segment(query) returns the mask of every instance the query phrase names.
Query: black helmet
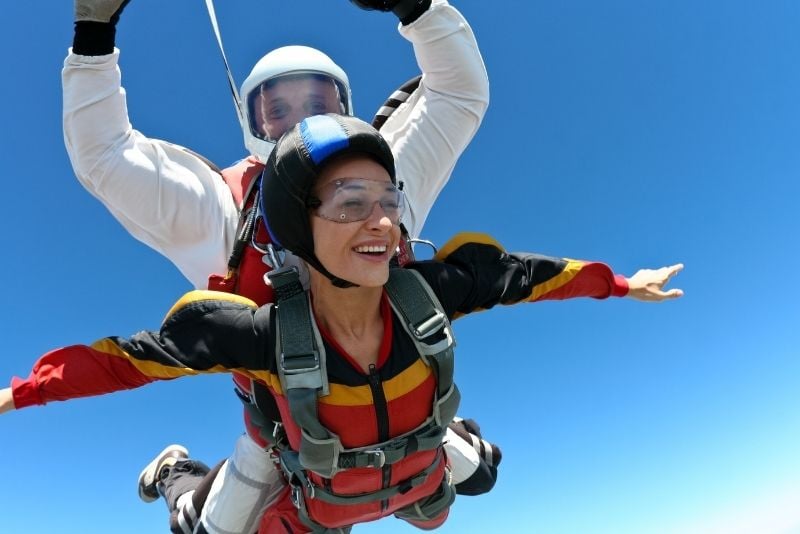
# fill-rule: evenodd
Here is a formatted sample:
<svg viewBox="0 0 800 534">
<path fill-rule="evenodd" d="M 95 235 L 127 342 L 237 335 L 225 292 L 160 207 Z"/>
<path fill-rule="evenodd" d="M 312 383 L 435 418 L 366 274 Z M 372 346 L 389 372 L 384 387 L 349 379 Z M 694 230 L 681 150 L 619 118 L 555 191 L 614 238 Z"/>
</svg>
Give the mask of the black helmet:
<svg viewBox="0 0 800 534">
<path fill-rule="evenodd" d="M 394 160 L 390 147 L 377 130 L 367 123 L 354 117 L 332 114 L 308 117 L 280 137 L 265 166 L 262 176 L 260 203 L 267 230 L 276 245 L 292 252 L 328 278 L 338 287 L 347 287 L 355 285 L 329 273 L 316 257 L 309 218 L 309 202 L 312 189 L 324 165 L 333 158 L 348 154 L 361 154 L 373 159 L 387 170 L 392 182 L 396 184 Z"/>
</svg>

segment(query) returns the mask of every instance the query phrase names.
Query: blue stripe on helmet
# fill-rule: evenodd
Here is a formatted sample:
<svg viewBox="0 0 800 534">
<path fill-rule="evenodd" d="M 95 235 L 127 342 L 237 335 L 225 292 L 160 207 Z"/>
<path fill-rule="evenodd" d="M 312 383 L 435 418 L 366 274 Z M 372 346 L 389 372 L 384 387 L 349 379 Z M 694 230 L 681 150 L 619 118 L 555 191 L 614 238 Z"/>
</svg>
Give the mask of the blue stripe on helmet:
<svg viewBox="0 0 800 534">
<path fill-rule="evenodd" d="M 349 140 L 347 134 L 340 124 L 331 117 L 324 115 L 316 115 L 303 120 L 300 125 L 300 133 L 303 141 L 314 164 L 318 165 L 328 157 L 333 154 L 349 146 Z"/>
</svg>

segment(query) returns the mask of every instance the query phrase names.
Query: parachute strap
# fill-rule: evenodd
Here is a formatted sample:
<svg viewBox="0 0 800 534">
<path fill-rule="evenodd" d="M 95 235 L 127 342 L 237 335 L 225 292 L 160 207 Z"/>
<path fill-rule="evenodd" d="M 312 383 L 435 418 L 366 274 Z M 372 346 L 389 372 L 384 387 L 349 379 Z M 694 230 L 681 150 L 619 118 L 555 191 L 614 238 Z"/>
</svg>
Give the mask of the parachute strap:
<svg viewBox="0 0 800 534">
<path fill-rule="evenodd" d="M 440 467 L 445 456 L 440 452 L 430 465 L 414 475 L 394 486 L 366 493 L 353 495 L 339 495 L 327 490 L 323 487 L 315 484 L 307 477 L 297 454 L 290 451 L 281 454 L 280 464 L 293 490 L 292 494 L 293 501 L 297 498 L 296 507 L 300 503 L 304 506 L 304 498 L 317 499 L 329 503 L 339 505 L 353 505 L 374 502 L 389 499 L 399 494 L 404 494 L 425 482 L 429 476 Z"/>
<path fill-rule="evenodd" d="M 301 285 L 297 268 L 289 267 L 269 272 L 268 276 L 275 292 L 278 334 L 276 351 L 279 375 L 289 406 L 292 417 L 300 427 L 316 439 L 330 438 L 330 434 L 319 422 L 317 411 L 317 394 L 328 395 L 327 375 L 324 363 L 324 350 L 319 332 L 312 318 L 308 295 Z"/>
<path fill-rule="evenodd" d="M 324 345 L 312 314 L 308 293 L 302 288 L 297 270 L 293 268 L 284 268 L 267 273 L 276 295 L 276 352 L 278 372 L 291 416 L 300 429 L 300 444 L 297 452 L 284 448 L 280 455 L 288 455 L 290 467 L 296 464 L 295 480 L 305 480 L 304 470 L 310 470 L 325 478 L 333 478 L 339 471 L 361 467 L 381 468 L 395 463 L 418 451 L 435 450 L 441 446 L 446 426 L 455 414 L 460 397 L 453 381 L 452 347 L 454 343 L 448 319 L 438 301 L 417 273 L 400 269 L 392 269 L 387 287 L 390 303 L 413 340 L 421 358 L 432 368 L 439 384 L 431 416 L 416 429 L 386 442 L 354 449 L 345 449 L 337 435 L 324 427 L 319 420 L 318 397 L 328 395 L 328 387 Z M 383 499 L 372 492 L 364 502 Z"/>
<path fill-rule="evenodd" d="M 392 308 L 402 319 L 401 324 L 411 338 L 424 361 L 432 368 L 437 380 L 437 396 L 434 404 L 433 415 L 439 425 L 447 426 L 455 416 L 460 400 L 460 394 L 453 380 L 454 370 L 454 352 L 455 342 L 452 332 L 451 326 L 443 307 L 430 287 L 418 272 L 412 269 L 395 268 L 390 270 L 389 280 L 385 286 Z"/>
<path fill-rule="evenodd" d="M 392 269 L 386 288 L 393 309 L 403 319 L 402 323 L 428 365 L 432 365 L 437 376 L 439 398 L 445 396 L 453 384 L 454 358 L 453 350 L 455 343 L 449 321 L 440 302 L 418 272 L 410 269 Z"/>
</svg>

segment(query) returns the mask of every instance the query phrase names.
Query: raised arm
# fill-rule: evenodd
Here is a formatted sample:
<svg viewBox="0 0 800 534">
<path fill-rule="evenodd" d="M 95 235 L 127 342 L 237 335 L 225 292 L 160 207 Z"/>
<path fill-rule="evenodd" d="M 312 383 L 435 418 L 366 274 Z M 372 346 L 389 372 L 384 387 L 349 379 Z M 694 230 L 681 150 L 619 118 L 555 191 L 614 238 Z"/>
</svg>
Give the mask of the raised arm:
<svg viewBox="0 0 800 534">
<path fill-rule="evenodd" d="M 139 387 L 157 380 L 168 380 L 188 375 L 225 372 L 235 369 L 254 378 L 266 378 L 264 340 L 270 338 L 266 331 L 269 322 L 267 309 L 260 310 L 248 299 L 225 293 L 193 291 L 179 301 L 168 314 L 159 332 L 141 332 L 127 339 L 116 337 L 105 338 L 90 345 L 77 345 L 54 350 L 39 358 L 27 379 L 13 378 L 11 388 L 3 389 L 0 398 L 0 412 L 51 402 L 98 395 Z"/>
<path fill-rule="evenodd" d="M 462 15 L 445 0 L 421 1 L 408 1 L 354 0 L 358 5 L 368 4 L 375 8 L 380 5 L 393 7 L 401 21 L 400 34 L 412 43 L 417 61 L 423 75 L 419 88 L 389 118 L 380 130 L 391 146 L 396 157 L 398 179 L 404 183 L 404 190 L 409 201 L 409 212 L 404 219 L 412 237 L 417 237 L 435 200 L 447 182 L 458 159 L 478 129 L 489 103 L 489 83 L 484 64 L 472 30 Z"/>
<path fill-rule="evenodd" d="M 118 66 L 119 52 L 114 46 L 116 24 L 125 2 L 121 0 L 76 0 L 75 38 L 62 72 L 63 96 L 63 123 L 65 144 L 75 173 L 81 184 L 104 204 L 111 213 L 133 236 L 167 257 L 198 288 L 205 287 L 209 273 L 224 272 L 238 217 L 237 209 L 229 190 L 218 173 L 199 157 L 176 145 L 147 137 L 132 128 L 128 116 L 126 98 Z"/>
</svg>

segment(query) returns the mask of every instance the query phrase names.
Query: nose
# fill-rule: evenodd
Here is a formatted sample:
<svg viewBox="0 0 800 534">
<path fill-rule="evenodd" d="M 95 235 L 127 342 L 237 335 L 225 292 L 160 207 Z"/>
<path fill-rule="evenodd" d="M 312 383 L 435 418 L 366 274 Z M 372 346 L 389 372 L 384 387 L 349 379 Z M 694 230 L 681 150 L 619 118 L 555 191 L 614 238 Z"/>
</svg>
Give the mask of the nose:
<svg viewBox="0 0 800 534">
<path fill-rule="evenodd" d="M 385 233 L 392 229 L 393 223 L 382 207 L 379 201 L 375 201 L 369 216 L 366 221 L 368 226 L 371 230 L 376 230 Z"/>
</svg>

